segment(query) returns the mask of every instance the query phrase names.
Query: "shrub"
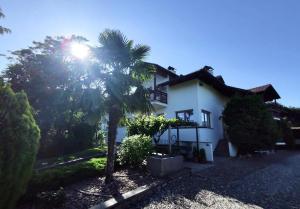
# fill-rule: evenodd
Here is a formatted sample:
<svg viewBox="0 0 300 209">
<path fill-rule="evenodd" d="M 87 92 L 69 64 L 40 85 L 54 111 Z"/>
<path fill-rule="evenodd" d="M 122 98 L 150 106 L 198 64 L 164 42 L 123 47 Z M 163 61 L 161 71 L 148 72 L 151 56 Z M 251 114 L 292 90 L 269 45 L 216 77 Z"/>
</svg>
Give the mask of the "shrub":
<svg viewBox="0 0 300 209">
<path fill-rule="evenodd" d="M 148 156 L 150 156 L 153 150 L 152 140 L 151 137 L 142 135 L 134 135 L 128 137 L 124 139 L 120 147 L 118 154 L 118 159 L 121 165 L 128 164 L 126 165 L 137 166 L 141 166 Z"/>
<path fill-rule="evenodd" d="M 91 147 L 95 144 L 96 136 L 96 127 L 83 122 L 73 125 L 67 130 L 65 134 L 57 134 L 57 130 L 53 130 L 53 135 L 49 136 L 44 136 L 41 146 L 39 150 L 38 158 L 45 158 L 56 157 L 81 151 Z M 58 127 L 55 129 L 59 129 Z"/>
<path fill-rule="evenodd" d="M 149 136 L 154 138 L 155 143 L 158 143 L 160 135 L 164 133 L 168 127 L 169 126 L 177 127 L 178 126 L 192 126 L 199 125 L 195 122 L 192 122 L 179 120 L 174 118 L 172 119 L 166 119 L 163 115 L 157 116 L 153 115 L 139 115 L 131 119 L 128 119 L 125 123 L 128 133 L 129 136 L 134 135 L 144 135 Z"/>
<path fill-rule="evenodd" d="M 291 129 L 291 125 L 285 120 L 281 120 L 279 124 L 280 126 L 280 133 L 281 137 L 286 144 L 288 148 L 294 148 L 295 146 L 295 139 L 293 133 Z"/>
<path fill-rule="evenodd" d="M 263 149 L 270 149 L 274 146 L 276 139 L 278 136 L 276 129 L 276 125 L 273 119 L 271 114 L 262 100 L 260 96 L 247 96 L 243 97 L 234 97 L 227 105 L 223 113 L 225 123 L 227 127 L 227 132 L 229 136 L 229 140 L 238 147 L 240 154 L 251 153 L 256 150 Z"/>
<path fill-rule="evenodd" d="M 128 120 L 126 123 L 127 128 L 129 136 L 134 135 L 144 135 L 153 137 L 156 134 L 161 131 L 164 131 L 169 125 L 173 124 L 178 120 L 174 119 L 167 119 L 163 116 L 162 115 L 158 116 L 152 115 L 140 115 Z"/>
<path fill-rule="evenodd" d="M 0 190 L 0 208 L 7 209 L 13 208 L 16 201 L 24 191 L 30 178 L 35 160 L 39 142 L 40 134 L 38 126 L 37 126 L 33 117 L 32 112 L 25 93 L 14 93 L 9 86 L 2 85 L 0 88 L 0 133 Z"/>
<path fill-rule="evenodd" d="M 100 129 L 100 130 L 97 131 L 96 136 L 95 145 L 103 147 L 106 146 L 106 137 L 107 139 L 106 134 L 106 132 Z"/>
</svg>

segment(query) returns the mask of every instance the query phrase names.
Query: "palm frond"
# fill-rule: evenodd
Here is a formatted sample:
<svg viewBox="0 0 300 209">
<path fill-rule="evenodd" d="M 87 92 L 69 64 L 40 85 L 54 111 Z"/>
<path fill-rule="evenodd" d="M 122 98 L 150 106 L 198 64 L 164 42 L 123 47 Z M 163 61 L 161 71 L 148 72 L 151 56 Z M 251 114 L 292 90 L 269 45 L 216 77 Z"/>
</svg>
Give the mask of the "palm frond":
<svg viewBox="0 0 300 209">
<path fill-rule="evenodd" d="M 5 17 L 4 12 L 3 14 L 1 7 L 0 10 L 0 18 L 4 18 Z"/>
<path fill-rule="evenodd" d="M 153 108 L 149 99 L 150 95 L 148 90 L 142 86 L 138 86 L 134 94 L 128 95 L 123 98 L 125 105 L 123 106 L 126 112 L 135 113 L 133 112 L 150 113 L 153 109 Z"/>
<path fill-rule="evenodd" d="M 104 29 L 106 30 L 100 34 L 99 37 L 99 42 L 102 46 L 107 47 L 111 47 L 115 48 L 115 46 L 118 46 L 122 48 L 126 47 L 129 41 L 128 40 L 119 30 Z"/>
<path fill-rule="evenodd" d="M 127 39 L 120 31 L 107 29 L 99 35 L 99 39 L 100 47 L 96 48 L 94 53 L 99 60 L 98 65 L 99 63 L 98 71 L 106 75 L 102 75 L 100 79 L 105 83 L 104 92 L 107 99 L 106 104 L 115 104 L 123 110 L 123 113 L 128 112 L 148 112 L 152 110 L 151 104 L 149 101 L 149 91 L 143 87 L 144 82 L 151 77 L 152 74 L 155 70 L 152 65 L 143 61 L 150 51 L 150 47 L 141 44 L 135 45 L 133 41 Z M 96 77 L 101 74 L 95 72 Z"/>
<path fill-rule="evenodd" d="M 11 33 L 11 30 L 2 26 L 0 26 L 0 34 L 9 33 Z M 0 18 L 4 18 L 5 16 L 0 7 Z"/>
<path fill-rule="evenodd" d="M 132 49 L 132 57 L 133 61 L 138 60 L 143 60 L 147 55 L 148 57 L 148 55 L 150 51 L 150 47 L 146 45 L 142 45 L 138 44 Z"/>
<path fill-rule="evenodd" d="M 102 63 L 110 65 L 114 68 L 119 68 L 117 69 L 129 67 L 131 59 L 130 52 L 130 48 L 127 47 L 131 45 L 132 45 L 132 41 L 130 41 L 118 30 L 112 30 L 106 29 L 104 32 L 99 35 L 99 42 L 102 46 L 98 48 L 98 54 L 97 52 L 98 59 L 99 57 L 102 62 Z"/>
<path fill-rule="evenodd" d="M 155 70 L 154 66 L 146 62 L 138 61 L 140 62 L 136 62 L 132 67 L 130 72 L 132 77 L 139 80 L 143 82 L 150 79 L 152 75 L 155 71 Z"/>
</svg>

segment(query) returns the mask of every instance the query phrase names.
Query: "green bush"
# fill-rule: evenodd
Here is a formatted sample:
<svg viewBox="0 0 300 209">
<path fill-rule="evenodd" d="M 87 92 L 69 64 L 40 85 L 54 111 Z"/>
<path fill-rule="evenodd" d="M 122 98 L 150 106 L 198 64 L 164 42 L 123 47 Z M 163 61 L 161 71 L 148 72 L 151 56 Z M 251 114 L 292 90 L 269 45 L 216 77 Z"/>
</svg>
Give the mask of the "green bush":
<svg viewBox="0 0 300 209">
<path fill-rule="evenodd" d="M 57 130 L 53 130 L 54 135 L 50 136 L 44 136 L 40 149 L 39 148 L 38 158 L 47 158 L 56 157 L 73 153 L 81 151 L 90 148 L 95 144 L 96 138 L 96 127 L 83 122 L 70 126 L 67 130 L 67 128 L 61 127 L 63 129 L 68 131 L 63 134 L 57 134 Z M 60 126 L 55 128 L 60 130 Z"/>
<path fill-rule="evenodd" d="M 82 162 L 72 165 L 60 167 L 55 168 L 39 172 L 35 172 L 32 177 L 29 184 L 28 189 L 29 193 L 35 194 L 35 193 L 51 189 L 57 189 L 62 186 L 64 186 L 77 181 L 84 178 L 89 177 L 100 175 L 102 171 L 104 171 L 105 166 L 106 162 L 106 158 L 105 157 L 101 158 L 93 158 L 87 161 Z"/>
<path fill-rule="evenodd" d="M 128 134 L 129 136 L 134 135 L 144 135 L 148 136 L 153 137 L 155 143 L 159 142 L 160 135 L 161 135 L 166 131 L 169 126 L 175 127 L 182 126 L 194 126 L 199 125 L 195 122 L 192 122 L 179 120 L 174 118 L 172 119 L 166 119 L 164 115 L 156 116 L 152 114 L 150 115 L 137 115 L 136 117 L 129 119 L 128 118 L 126 122 L 125 120 L 125 125 L 127 128 Z"/>
<path fill-rule="evenodd" d="M 153 146 L 151 137 L 142 135 L 134 135 L 128 137 L 124 139 L 120 147 L 118 154 L 118 159 L 121 165 L 128 164 L 126 165 L 137 166 L 142 166 L 143 162 L 147 159 L 147 157 L 151 155 L 153 151 Z"/>
<path fill-rule="evenodd" d="M 245 96 L 243 97 L 234 97 L 227 105 L 223 113 L 224 118 L 224 122 L 227 128 L 227 132 L 229 136 L 229 140 L 238 147 L 240 154 L 251 153 L 256 150 L 265 149 L 271 149 L 274 147 L 278 134 L 276 128 L 276 124 L 267 108 L 265 104 L 259 96 Z"/>
<path fill-rule="evenodd" d="M 25 190 L 29 179 L 30 179 L 38 148 L 40 134 L 38 126 L 36 124 L 32 114 L 31 108 L 28 102 L 26 94 L 22 92 L 20 93 L 14 93 L 9 86 L 0 85 L 0 90 L 0 157 L 0 209 L 8 209 L 13 208 L 15 203 Z"/>
<path fill-rule="evenodd" d="M 104 147 L 105 145 L 106 147 L 106 141 L 107 135 L 106 137 L 106 132 L 100 129 L 100 130 L 97 131 L 96 136 L 95 144 L 98 146 Z"/>
<path fill-rule="evenodd" d="M 126 124 L 129 136 L 134 135 L 144 135 L 153 137 L 156 134 L 161 131 L 163 131 L 168 128 L 169 125 L 176 123 L 177 119 L 167 119 L 163 116 L 162 115 L 158 116 L 152 115 L 139 115 L 131 119 L 127 120 Z"/>
</svg>

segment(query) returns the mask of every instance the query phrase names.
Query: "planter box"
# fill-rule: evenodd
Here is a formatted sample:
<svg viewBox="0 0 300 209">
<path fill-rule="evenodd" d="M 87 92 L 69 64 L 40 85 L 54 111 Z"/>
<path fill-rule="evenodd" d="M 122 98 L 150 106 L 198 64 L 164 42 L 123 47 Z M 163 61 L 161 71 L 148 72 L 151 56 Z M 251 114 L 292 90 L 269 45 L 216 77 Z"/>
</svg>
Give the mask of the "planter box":
<svg viewBox="0 0 300 209">
<path fill-rule="evenodd" d="M 152 175 L 155 176 L 162 177 L 177 171 L 181 170 L 183 167 L 183 156 L 164 157 L 158 156 L 151 156 L 153 157 L 149 157 L 147 164 L 149 170 Z"/>
</svg>

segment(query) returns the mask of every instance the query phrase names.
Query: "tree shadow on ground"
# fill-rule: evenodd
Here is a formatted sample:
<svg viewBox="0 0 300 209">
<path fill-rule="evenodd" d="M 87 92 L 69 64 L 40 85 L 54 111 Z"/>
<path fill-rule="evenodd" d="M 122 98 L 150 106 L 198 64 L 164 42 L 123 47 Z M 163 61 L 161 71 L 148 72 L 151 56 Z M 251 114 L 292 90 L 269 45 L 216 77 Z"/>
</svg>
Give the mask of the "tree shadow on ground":
<svg viewBox="0 0 300 209">
<path fill-rule="evenodd" d="M 200 172 L 173 182 L 169 184 L 161 190 L 141 202 L 131 206 L 131 208 L 141 208 L 154 205 L 158 208 L 166 204 L 166 208 L 188 208 L 192 207 L 201 208 L 232 208 L 237 206 L 242 207 L 258 207 L 275 209 L 290 208 L 300 208 L 300 199 L 298 198 L 300 194 L 300 165 L 297 166 L 296 161 L 290 162 L 289 157 L 298 155 L 297 160 L 300 160 L 299 152 L 284 151 L 267 156 L 257 156 L 247 159 L 231 159 L 220 163 L 216 162 L 216 166 L 200 171 Z M 278 169 L 285 171 L 279 173 Z M 223 201 L 224 207 L 221 205 Z"/>
</svg>

